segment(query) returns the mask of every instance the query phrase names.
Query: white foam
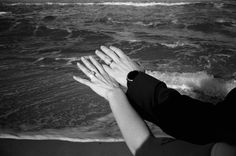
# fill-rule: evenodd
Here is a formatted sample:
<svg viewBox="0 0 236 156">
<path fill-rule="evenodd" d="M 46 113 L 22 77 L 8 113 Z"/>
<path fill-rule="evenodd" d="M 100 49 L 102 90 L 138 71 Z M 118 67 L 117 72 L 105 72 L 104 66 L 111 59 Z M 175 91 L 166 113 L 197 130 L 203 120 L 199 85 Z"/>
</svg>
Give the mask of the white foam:
<svg viewBox="0 0 236 156">
<path fill-rule="evenodd" d="M 4 12 L 0 11 L 0 16 L 3 15 L 5 15 L 9 13 L 10 12 Z"/>
<path fill-rule="evenodd" d="M 111 139 L 113 138 L 109 139 L 85 139 L 73 138 L 58 136 L 54 136 L 45 134 L 41 135 L 33 134 L 35 135 L 29 135 L 19 134 L 15 135 L 11 134 L 0 134 L 0 138 L 9 139 L 27 140 L 59 140 L 63 141 L 78 142 L 122 142 L 125 140 L 123 139 Z"/>
<path fill-rule="evenodd" d="M 41 57 L 39 58 L 35 61 L 32 63 L 36 63 L 41 61 L 45 59 L 44 57 Z"/>
<path fill-rule="evenodd" d="M 186 42 L 176 41 L 178 42 L 170 43 L 160 43 L 160 44 L 165 46 L 169 48 L 174 48 L 186 46 L 191 46 L 192 47 L 199 48 L 199 45 L 194 44 L 192 43 Z"/>
<path fill-rule="evenodd" d="M 208 96 L 214 97 L 218 97 L 222 98 L 231 90 L 236 87 L 236 80 L 232 79 L 227 81 L 221 79 L 217 79 L 212 75 L 210 75 L 203 71 L 192 73 L 188 73 L 168 72 L 150 71 L 146 71 L 147 73 L 148 74 L 166 83 L 168 87 L 189 92 L 196 90 L 201 92 Z"/>
<path fill-rule="evenodd" d="M 162 43 L 160 44 L 170 48 L 174 48 L 183 46 L 186 44 L 179 42 L 175 42 L 177 43 Z"/>
<path fill-rule="evenodd" d="M 169 6 L 182 5 L 191 4 L 187 2 L 170 3 L 162 3 L 158 2 L 160 3 L 157 2 L 143 3 L 125 2 L 103 2 L 105 3 L 101 3 L 101 5 L 116 5 L 131 6 L 141 7 L 156 6 L 156 5 L 163 6 Z"/>
<path fill-rule="evenodd" d="M 143 3 L 127 2 L 109 2 L 93 3 L 57 3 L 51 2 L 48 2 L 44 3 L 18 3 L 6 4 L 9 5 L 13 6 L 20 5 L 51 5 L 63 5 L 61 6 L 68 5 L 81 5 L 85 6 L 94 5 L 99 5 L 116 6 L 127 6 L 142 7 L 159 6 L 173 6 L 186 5 L 195 3 L 197 2 L 175 2 L 171 3 L 157 2 L 149 2 Z"/>
</svg>

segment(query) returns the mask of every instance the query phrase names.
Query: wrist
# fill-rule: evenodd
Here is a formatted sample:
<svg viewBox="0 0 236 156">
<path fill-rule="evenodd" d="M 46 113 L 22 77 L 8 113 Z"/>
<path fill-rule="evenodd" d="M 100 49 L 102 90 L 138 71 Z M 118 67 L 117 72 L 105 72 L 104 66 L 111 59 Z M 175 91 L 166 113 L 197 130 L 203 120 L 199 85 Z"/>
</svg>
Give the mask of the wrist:
<svg viewBox="0 0 236 156">
<path fill-rule="evenodd" d="M 115 97 L 121 95 L 119 94 L 124 94 L 124 93 L 121 88 L 114 88 L 110 90 L 107 94 L 107 100 L 109 101 L 115 98 Z"/>
</svg>

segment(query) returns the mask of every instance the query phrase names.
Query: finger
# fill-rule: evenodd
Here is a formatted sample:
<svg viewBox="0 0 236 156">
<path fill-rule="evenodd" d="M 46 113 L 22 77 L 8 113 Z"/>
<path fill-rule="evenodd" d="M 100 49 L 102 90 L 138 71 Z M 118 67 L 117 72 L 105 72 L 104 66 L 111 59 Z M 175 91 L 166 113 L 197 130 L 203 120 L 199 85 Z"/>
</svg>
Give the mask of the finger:
<svg viewBox="0 0 236 156">
<path fill-rule="evenodd" d="M 125 53 L 120 49 L 113 46 L 108 47 L 113 51 L 121 58 L 127 57 L 129 56 L 125 55 Z"/>
<path fill-rule="evenodd" d="M 93 64 L 102 75 L 104 72 L 105 72 L 102 66 L 93 56 L 89 56 L 89 58 Z"/>
<path fill-rule="evenodd" d="M 118 81 L 117 83 L 113 76 L 112 71 L 112 70 L 109 66 L 105 65 L 103 65 L 104 70 L 109 74 L 109 76 L 108 80 L 109 78 L 108 83 L 112 83 L 114 85 L 118 87 L 119 86 Z"/>
<path fill-rule="evenodd" d="M 91 82 L 85 79 L 83 79 L 77 76 L 73 76 L 73 79 L 85 85 L 90 87 L 92 84 Z"/>
<path fill-rule="evenodd" d="M 100 47 L 103 52 L 111 58 L 113 58 L 111 59 L 115 62 L 118 62 L 119 60 L 119 58 L 114 51 L 104 46 L 102 46 Z"/>
<path fill-rule="evenodd" d="M 81 58 L 82 62 L 86 65 L 86 67 L 92 71 L 95 71 L 93 72 L 98 73 L 98 71 L 95 66 L 91 64 L 88 60 L 83 57 Z"/>
<path fill-rule="evenodd" d="M 84 66 L 81 64 L 77 62 L 77 65 L 80 70 L 88 77 L 91 79 L 94 75 Z"/>
<path fill-rule="evenodd" d="M 102 65 L 106 73 L 108 73 L 108 75 L 112 76 L 112 70 L 109 66 L 102 64 L 104 65 Z"/>
<path fill-rule="evenodd" d="M 102 52 L 98 50 L 96 50 L 95 53 L 98 57 L 102 59 L 106 64 L 110 64 L 110 63 L 112 59 L 108 56 L 106 55 Z"/>
<path fill-rule="evenodd" d="M 105 71 L 101 65 L 100 65 L 96 59 L 91 56 L 89 56 L 89 58 L 92 63 L 94 67 L 95 69 L 96 67 L 96 74 L 95 75 L 99 80 L 104 81 L 105 81 L 104 77 L 101 75 L 105 75 Z"/>
</svg>

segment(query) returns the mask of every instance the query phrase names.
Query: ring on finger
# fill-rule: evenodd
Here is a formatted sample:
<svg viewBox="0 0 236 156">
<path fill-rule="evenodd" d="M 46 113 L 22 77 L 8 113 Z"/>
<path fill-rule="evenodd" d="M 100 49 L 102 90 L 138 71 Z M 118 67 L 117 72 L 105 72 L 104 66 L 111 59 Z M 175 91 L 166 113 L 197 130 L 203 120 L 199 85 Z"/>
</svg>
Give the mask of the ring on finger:
<svg viewBox="0 0 236 156">
<path fill-rule="evenodd" d="M 94 71 L 90 71 L 89 76 L 90 80 L 91 79 L 95 76 L 96 73 Z"/>
<path fill-rule="evenodd" d="M 107 65 L 109 65 L 110 66 L 113 62 L 113 60 L 109 60 L 107 63 Z"/>
</svg>

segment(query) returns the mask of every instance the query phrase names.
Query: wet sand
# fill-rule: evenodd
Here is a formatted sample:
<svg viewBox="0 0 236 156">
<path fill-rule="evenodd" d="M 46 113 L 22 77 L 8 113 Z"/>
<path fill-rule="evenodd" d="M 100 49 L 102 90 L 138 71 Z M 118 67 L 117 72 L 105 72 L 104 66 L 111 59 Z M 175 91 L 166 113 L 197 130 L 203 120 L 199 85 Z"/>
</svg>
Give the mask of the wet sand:
<svg viewBox="0 0 236 156">
<path fill-rule="evenodd" d="M 3 156 L 132 156 L 124 142 L 84 142 L 86 143 L 80 142 L 70 142 L 66 141 L 50 140 L 25 140 L 5 139 L 0 139 L 0 155 Z"/>
</svg>

